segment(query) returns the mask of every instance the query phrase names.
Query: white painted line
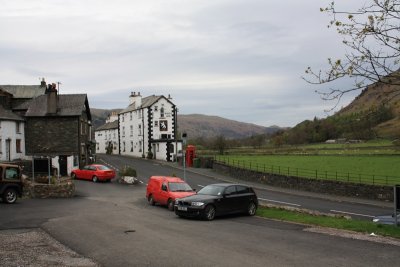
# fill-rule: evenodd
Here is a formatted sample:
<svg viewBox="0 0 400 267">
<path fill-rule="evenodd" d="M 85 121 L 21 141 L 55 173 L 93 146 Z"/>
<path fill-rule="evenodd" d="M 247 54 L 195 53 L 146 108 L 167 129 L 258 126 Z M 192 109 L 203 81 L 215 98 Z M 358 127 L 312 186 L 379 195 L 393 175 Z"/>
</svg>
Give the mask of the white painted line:
<svg viewBox="0 0 400 267">
<path fill-rule="evenodd" d="M 347 214 L 352 215 L 361 216 L 366 217 L 373 218 L 376 216 L 362 214 L 349 212 L 334 210 L 329 210 L 332 212 Z"/>
<path fill-rule="evenodd" d="M 302 205 L 291 203 L 285 202 L 273 200 L 270 199 L 258 198 L 259 200 L 263 200 L 265 201 L 278 203 L 285 204 L 289 205 L 294 206 L 300 207 Z"/>
<path fill-rule="evenodd" d="M 202 185 L 196 185 L 200 187 L 205 187 Z"/>
</svg>

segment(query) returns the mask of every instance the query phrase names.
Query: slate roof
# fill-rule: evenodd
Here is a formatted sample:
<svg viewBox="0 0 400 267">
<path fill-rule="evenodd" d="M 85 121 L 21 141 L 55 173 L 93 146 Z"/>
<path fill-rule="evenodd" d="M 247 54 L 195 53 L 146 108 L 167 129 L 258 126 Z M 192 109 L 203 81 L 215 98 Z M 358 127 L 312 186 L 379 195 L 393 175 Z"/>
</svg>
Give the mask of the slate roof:
<svg viewBox="0 0 400 267">
<path fill-rule="evenodd" d="M 130 105 L 126 108 L 122 110 L 119 114 L 120 114 L 136 110 L 152 106 L 155 103 L 160 99 L 165 97 L 161 95 L 159 96 L 153 95 L 151 96 L 150 96 L 142 98 L 142 103 L 140 107 L 137 107 L 133 104 Z"/>
<path fill-rule="evenodd" d="M 110 122 L 103 125 L 97 128 L 96 131 L 104 130 L 117 129 L 118 129 L 118 121 L 116 120 L 117 121 Z"/>
<path fill-rule="evenodd" d="M 58 95 L 58 104 L 57 113 L 50 116 L 80 116 L 85 108 L 89 109 L 88 102 L 86 94 L 70 94 L 66 95 Z M 31 100 L 25 105 L 29 106 L 25 115 L 27 117 L 39 117 L 48 116 L 47 111 L 47 95 L 41 95 Z M 89 120 L 91 120 L 90 114 L 90 110 L 88 111 Z"/>
<path fill-rule="evenodd" d="M 10 110 L 6 109 L 2 106 L 0 104 L 0 119 L 5 120 L 20 121 L 24 121 L 24 119 L 18 115 L 14 113 Z"/>
<path fill-rule="evenodd" d="M 45 95 L 46 87 L 42 87 L 39 85 L 0 85 L 0 88 L 4 90 L 13 95 L 13 98 L 20 98 L 27 99 L 34 98 L 41 95 Z"/>
</svg>

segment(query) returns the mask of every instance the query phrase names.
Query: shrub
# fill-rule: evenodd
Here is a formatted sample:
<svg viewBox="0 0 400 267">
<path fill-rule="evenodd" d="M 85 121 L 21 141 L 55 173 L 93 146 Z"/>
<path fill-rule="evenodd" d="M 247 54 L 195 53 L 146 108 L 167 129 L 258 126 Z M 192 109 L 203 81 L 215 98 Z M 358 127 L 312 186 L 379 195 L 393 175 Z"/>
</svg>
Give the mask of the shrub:
<svg viewBox="0 0 400 267">
<path fill-rule="evenodd" d="M 122 176 L 127 176 L 136 177 L 137 175 L 136 169 L 133 168 L 129 166 L 125 166 L 119 173 L 119 174 L 122 178 Z"/>
</svg>

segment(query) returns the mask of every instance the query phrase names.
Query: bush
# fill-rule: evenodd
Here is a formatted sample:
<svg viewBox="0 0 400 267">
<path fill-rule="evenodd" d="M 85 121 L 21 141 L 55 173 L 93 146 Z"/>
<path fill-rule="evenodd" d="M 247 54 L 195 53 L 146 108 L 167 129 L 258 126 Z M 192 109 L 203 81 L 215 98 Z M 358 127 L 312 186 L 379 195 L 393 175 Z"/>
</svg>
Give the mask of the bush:
<svg viewBox="0 0 400 267">
<path fill-rule="evenodd" d="M 127 176 L 136 177 L 137 175 L 137 173 L 135 169 L 129 166 L 125 166 L 119 173 L 119 174 L 122 178 L 122 176 Z"/>
</svg>

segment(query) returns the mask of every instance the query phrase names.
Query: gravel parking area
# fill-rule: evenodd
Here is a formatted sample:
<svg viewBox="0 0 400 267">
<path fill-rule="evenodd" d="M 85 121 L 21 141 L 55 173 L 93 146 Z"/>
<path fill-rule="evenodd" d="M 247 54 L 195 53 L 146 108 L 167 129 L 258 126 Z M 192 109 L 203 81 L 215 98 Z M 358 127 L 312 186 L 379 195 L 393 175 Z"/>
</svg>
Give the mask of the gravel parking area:
<svg viewBox="0 0 400 267">
<path fill-rule="evenodd" d="M 45 267 L 52 266 L 75 266 L 88 267 L 101 266 L 92 260 L 84 257 L 66 247 L 42 230 L 40 229 L 19 229 L 17 230 L 4 230 L 0 231 L 0 266 L 6 266 L 10 267 L 15 266 Z"/>
</svg>

